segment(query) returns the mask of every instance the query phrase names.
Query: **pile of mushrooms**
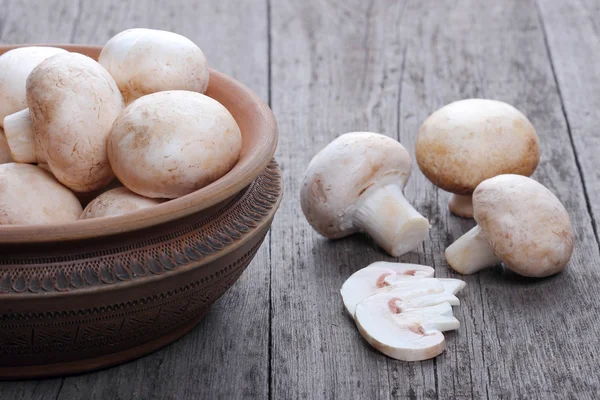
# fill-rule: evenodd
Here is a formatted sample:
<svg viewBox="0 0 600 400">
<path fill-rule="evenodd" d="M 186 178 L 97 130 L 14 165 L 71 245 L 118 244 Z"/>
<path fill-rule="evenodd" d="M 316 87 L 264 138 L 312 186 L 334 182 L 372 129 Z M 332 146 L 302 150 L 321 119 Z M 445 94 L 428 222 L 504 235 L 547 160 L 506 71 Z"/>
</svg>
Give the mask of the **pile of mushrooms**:
<svg viewBox="0 0 600 400">
<path fill-rule="evenodd" d="M 449 210 L 458 217 L 475 218 L 477 225 L 445 250 L 447 265 L 460 274 L 472 274 L 482 269 L 502 264 L 517 274 L 528 277 L 546 277 L 562 271 L 570 260 L 574 245 L 574 232 L 569 216 L 561 202 L 546 188 L 531 178 L 540 160 L 539 138 L 533 126 L 524 114 L 509 104 L 488 99 L 466 99 L 449 104 L 433 113 L 421 126 L 416 139 L 415 156 L 421 171 L 433 184 L 453 194 L 449 202 Z M 314 156 L 307 168 L 300 194 L 301 207 L 308 222 L 319 234 L 330 239 L 338 239 L 359 232 L 365 233 L 394 258 L 416 250 L 429 234 L 430 223 L 410 203 L 404 195 L 404 188 L 411 172 L 411 159 L 407 150 L 395 140 L 381 134 L 366 132 L 351 132 L 339 136 Z M 459 304 L 454 294 L 465 285 L 460 280 L 433 279 L 433 268 L 420 265 L 376 263 L 353 274 L 344 284 L 341 291 L 344 305 L 368 343 L 390 357 L 408 361 L 421 360 L 439 355 L 444 349 L 443 331 L 458 329 L 458 322 L 452 315 L 452 306 Z"/>
<path fill-rule="evenodd" d="M 209 83 L 209 67 L 201 49 L 187 38 L 174 33 L 148 29 L 130 29 L 116 35 L 105 44 L 97 62 L 87 56 L 52 47 L 24 47 L 9 51 L 0 56 L 0 142 L 0 182 L 4 189 L 0 201 L 0 224 L 45 224 L 70 222 L 75 220 L 122 215 L 191 193 L 215 181 L 231 170 L 240 156 L 242 141 L 241 132 L 234 118 L 224 106 L 204 94 Z M 16 194 L 26 190 L 27 206 L 15 204 Z M 88 205 L 82 213 L 81 204 Z"/>
</svg>

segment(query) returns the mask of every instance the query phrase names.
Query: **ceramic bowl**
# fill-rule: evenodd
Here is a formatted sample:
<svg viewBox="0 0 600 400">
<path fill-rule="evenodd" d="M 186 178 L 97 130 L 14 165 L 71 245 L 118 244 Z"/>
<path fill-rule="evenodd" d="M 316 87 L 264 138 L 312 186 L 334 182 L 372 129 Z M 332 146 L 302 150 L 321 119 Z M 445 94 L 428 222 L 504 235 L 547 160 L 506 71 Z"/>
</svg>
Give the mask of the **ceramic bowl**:
<svg viewBox="0 0 600 400">
<path fill-rule="evenodd" d="M 83 372 L 121 363 L 153 351 L 181 337 L 196 325 L 216 300 L 235 282 L 252 259 L 267 233 L 282 196 L 282 182 L 279 168 L 273 158 L 277 142 L 277 127 L 271 110 L 250 89 L 221 73 L 212 70 L 207 94 L 226 106 L 239 124 L 243 137 L 243 150 L 239 161 L 231 171 L 218 181 L 189 195 L 123 216 L 93 219 L 58 225 L 0 226 L 0 378 L 6 379 L 50 376 Z M 98 58 L 101 46 L 59 45 L 65 49 Z M 1 54 L 17 46 L 0 46 Z"/>
</svg>

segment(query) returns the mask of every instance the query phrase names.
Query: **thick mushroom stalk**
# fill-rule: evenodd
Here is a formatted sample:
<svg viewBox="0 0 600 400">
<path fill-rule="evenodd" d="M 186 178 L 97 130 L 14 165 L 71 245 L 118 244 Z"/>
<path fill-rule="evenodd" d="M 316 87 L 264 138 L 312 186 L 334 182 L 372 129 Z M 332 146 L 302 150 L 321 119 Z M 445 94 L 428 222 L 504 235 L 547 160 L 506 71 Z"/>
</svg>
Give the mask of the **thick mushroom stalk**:
<svg viewBox="0 0 600 400">
<path fill-rule="evenodd" d="M 446 249 L 445 254 L 448 264 L 456 271 L 464 275 L 472 274 L 484 269 L 501 263 L 501 261 L 494 253 L 484 232 L 477 225 L 461 237 Z"/>
<path fill-rule="evenodd" d="M 27 163 L 45 163 L 46 159 L 40 147 L 33 128 L 30 109 L 25 109 L 7 116 L 4 120 L 4 126 L 6 138 L 13 158 L 16 162 Z"/>
<path fill-rule="evenodd" d="M 463 195 L 453 194 L 448 202 L 448 206 L 451 213 L 457 216 L 465 218 L 473 218 L 473 210 L 472 195 Z"/>
<path fill-rule="evenodd" d="M 396 184 L 390 184 L 380 187 L 372 187 L 362 194 L 355 213 L 355 224 L 359 229 L 363 230 L 377 242 L 377 244 L 393 256 L 399 256 L 408 252 L 417 247 L 428 235 L 430 224 L 406 199 L 401 188 Z"/>
</svg>

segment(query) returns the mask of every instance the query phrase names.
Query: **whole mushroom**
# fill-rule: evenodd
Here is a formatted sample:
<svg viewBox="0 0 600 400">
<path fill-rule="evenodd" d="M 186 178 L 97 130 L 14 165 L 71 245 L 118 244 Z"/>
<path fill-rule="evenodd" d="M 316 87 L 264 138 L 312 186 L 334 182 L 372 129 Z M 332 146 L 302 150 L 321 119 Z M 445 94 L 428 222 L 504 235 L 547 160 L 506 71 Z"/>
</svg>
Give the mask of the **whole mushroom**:
<svg viewBox="0 0 600 400">
<path fill-rule="evenodd" d="M 54 55 L 61 53 L 66 53 L 66 50 L 53 47 L 45 47 L 31 46 L 18 48 L 8 51 L 0 56 L 0 127 L 2 127 L 4 118 L 27 107 L 26 98 L 26 79 L 33 69 L 42 61 Z"/>
<path fill-rule="evenodd" d="M 217 101 L 200 93 L 187 91 L 163 91 L 142 97 L 130 104 L 115 121 L 108 142 L 108 153 L 111 165 L 116 175 L 123 184 L 132 191 L 149 198 L 175 198 L 188 194 L 209 184 L 226 174 L 236 163 L 240 155 L 242 144 L 241 132 L 235 120 L 226 108 Z"/>
<path fill-rule="evenodd" d="M 403 191 L 411 172 L 411 159 L 406 149 L 398 142 L 384 135 L 367 132 L 351 132 L 340 136 L 315 155 L 308 166 L 301 190 L 301 207 L 308 221 L 317 232 L 326 237 L 334 239 L 344 237 L 363 230 L 391 255 L 399 256 L 413 250 L 428 237 L 430 225 L 426 218 L 417 212 L 404 196 Z"/>
<path fill-rule="evenodd" d="M 503 174 L 515 174 L 529 176 L 535 171 L 540 159 L 539 140 L 534 128 L 526 116 L 511 105 L 498 101 L 483 99 L 468 99 L 451 103 L 434 112 L 421 126 L 416 141 L 416 160 L 421 170 L 428 179 L 437 186 L 454 194 L 448 203 L 451 213 L 462 217 L 473 218 L 473 209 L 471 196 L 477 185 L 486 179 Z"/>
<path fill-rule="evenodd" d="M 103 193 L 88 204 L 81 215 L 80 219 L 88 219 L 102 217 L 123 215 L 134 211 L 160 204 L 161 200 L 146 198 L 135 193 L 124 187 L 119 187 Z"/>
<path fill-rule="evenodd" d="M 123 99 L 112 77 L 100 64 L 88 57 L 75 53 L 66 53 L 53 56 L 43 61 L 32 71 L 27 80 L 27 103 L 30 108 L 5 117 L 5 132 L 14 160 L 18 162 L 30 162 L 47 163 L 55 177 L 66 186 L 77 192 L 88 192 L 104 187 L 114 178 L 108 159 L 106 144 L 108 135 L 113 123 L 123 108 Z"/>
<path fill-rule="evenodd" d="M 0 225 L 15 225 L 48 224 L 62 223 L 76 221 L 83 210 L 74 194 L 62 185 L 48 172 L 36 166 L 28 164 L 7 163 L 0 165 Z"/>
<path fill-rule="evenodd" d="M 545 187 L 532 179 L 518 175 L 500 175 L 484 181 L 478 186 L 473 194 L 474 216 L 478 224 L 446 249 L 445 253 L 448 264 L 460 274 L 472 274 L 484 268 L 493 266 L 502 262 L 510 269 L 521 275 L 529 277 L 545 277 L 559 272 L 565 268 L 572 254 L 574 243 L 574 233 L 569 215 L 559 200 Z"/>
<path fill-rule="evenodd" d="M 190 40 L 185 37 L 175 33 L 158 30 L 137 28 L 124 31 L 116 35 L 105 44 L 99 57 L 99 63 L 105 67 L 114 78 L 127 104 L 142 96 L 160 91 L 173 90 L 186 90 L 204 93 L 207 89 L 209 78 L 209 69 L 205 56 L 199 47 Z"/>
</svg>

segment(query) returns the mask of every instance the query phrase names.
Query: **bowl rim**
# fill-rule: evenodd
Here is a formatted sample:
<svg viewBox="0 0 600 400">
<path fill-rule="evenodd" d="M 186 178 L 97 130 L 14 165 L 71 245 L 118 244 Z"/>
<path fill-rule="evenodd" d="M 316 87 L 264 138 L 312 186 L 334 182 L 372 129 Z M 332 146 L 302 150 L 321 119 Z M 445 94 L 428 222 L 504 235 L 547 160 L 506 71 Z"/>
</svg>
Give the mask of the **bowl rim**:
<svg viewBox="0 0 600 400">
<path fill-rule="evenodd" d="M 125 215 L 82 220 L 67 223 L 44 225 L 0 225 L 0 244 L 20 244 L 91 239 L 129 232 L 176 220 L 209 208 L 231 197 L 246 187 L 260 175 L 274 156 L 278 140 L 278 127 L 272 111 L 257 94 L 240 82 L 223 73 L 210 68 L 210 81 L 216 80 L 235 89 L 251 103 L 261 134 L 257 136 L 257 142 L 252 155 L 244 168 L 234 168 L 218 180 L 192 193 L 149 208 L 142 209 Z M 21 45 L 0 45 L 0 54 L 15 48 L 31 46 L 53 46 L 76 52 L 95 52 L 101 49 L 101 45 L 57 44 L 23 44 Z"/>
</svg>

